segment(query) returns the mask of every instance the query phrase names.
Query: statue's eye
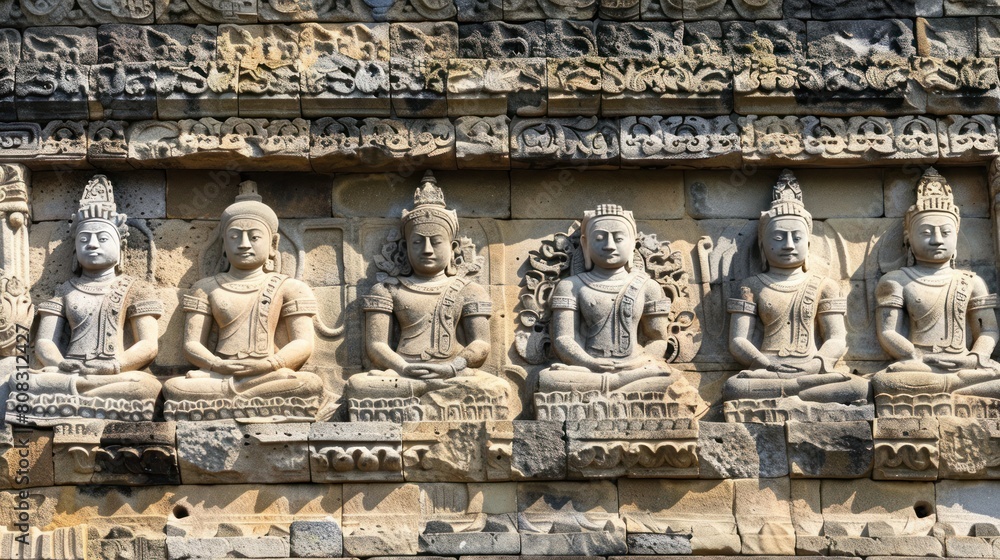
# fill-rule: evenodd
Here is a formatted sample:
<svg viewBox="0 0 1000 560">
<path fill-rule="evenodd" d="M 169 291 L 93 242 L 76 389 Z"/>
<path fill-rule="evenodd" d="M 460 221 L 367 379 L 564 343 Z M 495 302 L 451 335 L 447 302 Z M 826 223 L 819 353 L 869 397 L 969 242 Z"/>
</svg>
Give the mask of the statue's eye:
<svg viewBox="0 0 1000 560">
<path fill-rule="evenodd" d="M 110 240 L 110 237 L 106 235 L 103 235 L 98 238 L 101 243 L 104 243 Z"/>
</svg>

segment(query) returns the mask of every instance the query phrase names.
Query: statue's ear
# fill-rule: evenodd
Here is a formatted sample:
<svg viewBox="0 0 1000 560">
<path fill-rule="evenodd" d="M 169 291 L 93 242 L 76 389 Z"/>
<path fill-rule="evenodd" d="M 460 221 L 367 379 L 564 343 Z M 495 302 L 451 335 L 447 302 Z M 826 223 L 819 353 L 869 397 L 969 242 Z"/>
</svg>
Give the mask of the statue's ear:
<svg viewBox="0 0 1000 560">
<path fill-rule="evenodd" d="M 276 233 L 272 235 L 271 250 L 271 256 L 275 256 L 277 253 L 280 240 L 280 234 Z"/>
</svg>

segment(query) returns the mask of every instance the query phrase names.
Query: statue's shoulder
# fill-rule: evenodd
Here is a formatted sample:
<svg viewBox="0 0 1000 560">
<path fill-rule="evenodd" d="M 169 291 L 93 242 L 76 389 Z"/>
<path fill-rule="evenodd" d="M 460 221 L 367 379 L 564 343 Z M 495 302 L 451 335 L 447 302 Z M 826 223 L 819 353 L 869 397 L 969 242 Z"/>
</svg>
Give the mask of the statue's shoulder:
<svg viewBox="0 0 1000 560">
<path fill-rule="evenodd" d="M 288 300 L 311 299 L 316 299 L 312 290 L 304 281 L 289 277 L 285 277 L 281 285 L 284 299 Z"/>
<path fill-rule="evenodd" d="M 220 283 L 216 277 L 220 275 L 213 275 L 196 281 L 192 286 L 192 292 L 196 293 L 207 294 L 220 287 Z"/>
<path fill-rule="evenodd" d="M 840 285 L 833 279 L 827 276 L 820 276 L 819 277 L 819 291 L 821 299 L 841 298 L 842 296 Z"/>
<path fill-rule="evenodd" d="M 393 285 L 383 282 L 378 282 L 371 287 L 367 295 L 377 297 L 381 297 L 392 298 L 397 287 L 397 285 Z"/>
<path fill-rule="evenodd" d="M 554 291 L 554 295 L 564 295 L 577 294 L 580 288 L 586 284 L 580 274 L 576 274 L 562 279 L 556 284 Z"/>
<path fill-rule="evenodd" d="M 461 291 L 461 295 L 465 301 L 484 301 L 489 300 L 489 295 L 487 289 L 481 284 L 474 280 L 472 280 L 463 287 Z"/>
</svg>

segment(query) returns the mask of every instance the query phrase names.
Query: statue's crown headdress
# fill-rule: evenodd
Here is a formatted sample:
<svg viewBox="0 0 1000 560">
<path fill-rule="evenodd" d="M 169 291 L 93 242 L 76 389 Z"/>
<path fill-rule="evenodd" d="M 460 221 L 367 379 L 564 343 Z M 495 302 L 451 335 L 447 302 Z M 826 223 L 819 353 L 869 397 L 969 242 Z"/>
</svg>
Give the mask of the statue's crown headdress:
<svg viewBox="0 0 1000 560">
<path fill-rule="evenodd" d="M 449 232 L 452 239 L 457 236 L 459 228 L 458 220 L 456 211 L 447 209 L 443 192 L 437 185 L 437 181 L 432 171 L 428 170 L 422 179 L 421 186 L 417 188 L 414 194 L 414 208 L 410 210 L 403 209 L 401 217 L 402 219 L 401 228 L 405 234 L 406 229 L 425 223 L 435 223 L 443 225 Z"/>
<path fill-rule="evenodd" d="M 111 225 L 121 238 L 127 234 L 126 215 L 118 212 L 114 197 L 113 187 L 109 179 L 103 175 L 95 175 L 86 185 L 80 200 L 78 210 L 72 217 L 74 232 L 82 224 L 86 222 L 97 221 L 106 223 Z"/>
<path fill-rule="evenodd" d="M 772 201 L 769 209 L 761 213 L 758 229 L 758 233 L 762 234 L 768 223 L 772 220 L 779 217 L 790 216 L 801 218 L 806 222 L 807 227 L 811 232 L 812 226 L 812 216 L 804 207 L 801 188 L 796 177 L 791 170 L 785 169 L 781 173 L 776 183 L 772 188 Z"/>
<path fill-rule="evenodd" d="M 915 204 L 908 209 L 905 215 L 905 225 L 907 230 L 915 217 L 920 213 L 929 212 L 936 212 L 948 214 L 954 217 L 956 223 L 960 222 L 960 208 L 955 204 L 951 187 L 945 178 L 933 167 L 929 167 L 924 173 L 917 185 L 917 195 Z"/>
<path fill-rule="evenodd" d="M 600 204 L 593 210 L 584 211 L 583 221 L 580 229 L 585 233 L 590 222 L 599 218 L 610 217 L 619 219 L 629 225 L 633 237 L 637 235 L 637 228 L 635 219 L 632 211 L 624 210 L 621 206 L 614 204 Z"/>
<path fill-rule="evenodd" d="M 252 219 L 262 222 L 268 226 L 272 235 L 278 233 L 279 222 L 276 213 L 267 205 L 262 202 L 262 197 L 258 194 L 256 181 L 244 181 L 239 184 L 239 194 L 235 197 L 235 201 L 224 210 L 220 218 L 220 226 L 225 230 L 231 222 L 237 219 Z"/>
</svg>

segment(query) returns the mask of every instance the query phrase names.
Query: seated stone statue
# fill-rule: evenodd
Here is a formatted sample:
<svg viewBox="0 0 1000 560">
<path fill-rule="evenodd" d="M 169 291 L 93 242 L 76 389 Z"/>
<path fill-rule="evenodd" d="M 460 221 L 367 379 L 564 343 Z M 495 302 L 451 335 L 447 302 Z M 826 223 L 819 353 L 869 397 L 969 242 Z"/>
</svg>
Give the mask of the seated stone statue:
<svg viewBox="0 0 1000 560">
<path fill-rule="evenodd" d="M 726 416 L 731 421 L 801 419 L 819 419 L 810 415 L 808 403 L 868 404 L 869 384 L 864 378 L 836 370 L 836 364 L 846 351 L 846 302 L 835 282 L 807 269 L 812 217 L 802 204 L 801 190 L 793 174 L 785 169 L 774 188 L 770 210 L 762 212 L 758 227 L 758 244 L 765 263 L 764 272 L 744 280 L 740 286 L 740 297 L 728 300 L 727 309 L 731 315 L 729 349 L 736 360 L 748 368 L 728 380 L 724 388 Z M 827 412 L 838 407 L 826 406 Z"/>
<path fill-rule="evenodd" d="M 551 329 L 552 347 L 560 362 L 540 372 L 536 406 L 540 418 L 560 419 L 578 415 L 569 411 L 577 401 L 601 408 L 582 412 L 586 418 L 641 416 L 649 412 L 647 405 L 660 406 L 661 412 L 651 414 L 665 417 L 677 415 L 671 408 L 688 410 L 685 415 L 701 414 L 705 407 L 696 390 L 669 366 L 664 357 L 669 347 L 671 302 L 660 285 L 635 263 L 638 231 L 632 213 L 612 204 L 602 204 L 593 211 L 586 211 L 581 226 L 580 243 L 586 270 L 557 282 L 551 297 L 552 320 Z M 636 413 L 636 407 L 645 411 Z"/>
<path fill-rule="evenodd" d="M 365 350 L 370 361 L 377 369 L 352 376 L 348 381 L 346 391 L 352 420 L 470 420 L 507 419 L 511 385 L 496 376 L 481 370 L 490 350 L 489 318 L 493 311 L 487 290 L 475 281 L 480 265 L 468 239 L 458 237 L 459 226 L 456 211 L 446 209 L 443 193 L 429 171 L 414 196 L 414 209 L 402 212 L 400 255 L 395 259 L 402 267 L 380 267 L 391 271 L 362 301 L 365 317 Z M 395 345 L 391 334 L 398 328 Z"/>
<path fill-rule="evenodd" d="M 169 420 L 193 420 L 229 418 L 252 422 L 308 421 L 316 419 L 324 402 L 323 382 L 316 374 L 299 370 L 311 356 L 314 345 L 313 319 L 319 308 L 310 288 L 302 282 L 273 271 L 279 240 L 277 215 L 256 195 L 256 185 L 249 181 L 241 184 L 241 194 L 222 214 L 219 225 L 229 270 L 197 282 L 181 302 L 185 313 L 184 354 L 197 368 L 184 377 L 171 379 L 164 384 L 164 415 Z M 279 327 L 284 329 L 289 341 L 277 349 L 275 336 Z M 208 347 L 214 325 L 219 335 L 213 349 Z"/>
<path fill-rule="evenodd" d="M 888 273 L 880 279 L 876 291 L 878 310 L 878 338 L 883 348 L 896 362 L 871 378 L 879 415 L 952 415 L 984 416 L 992 408 L 994 416 L 1000 409 L 994 399 L 1000 398 L 1000 364 L 990 359 L 999 337 L 995 308 L 999 299 L 974 272 L 953 269 L 960 224 L 960 213 L 946 179 L 930 167 L 917 185 L 917 202 L 906 211 L 904 219 L 905 240 L 915 264 Z"/>
<path fill-rule="evenodd" d="M 75 254 L 74 277 L 57 288 L 55 297 L 38 305 L 39 320 L 34 351 L 43 369 L 31 372 L 26 387 L 11 381 L 7 422 L 43 426 L 56 424 L 68 418 L 95 418 L 151 422 L 161 385 L 153 375 L 140 371 L 154 359 L 158 350 L 158 319 L 163 307 L 140 281 L 117 273 L 124 238 L 128 235 L 127 216 L 116 212 L 112 185 L 105 176 L 97 175 L 87 184 L 71 226 Z M 126 347 L 126 330 L 134 341 Z M 18 393 L 28 393 L 26 402 Z M 67 339 L 65 347 L 59 341 Z"/>
</svg>

